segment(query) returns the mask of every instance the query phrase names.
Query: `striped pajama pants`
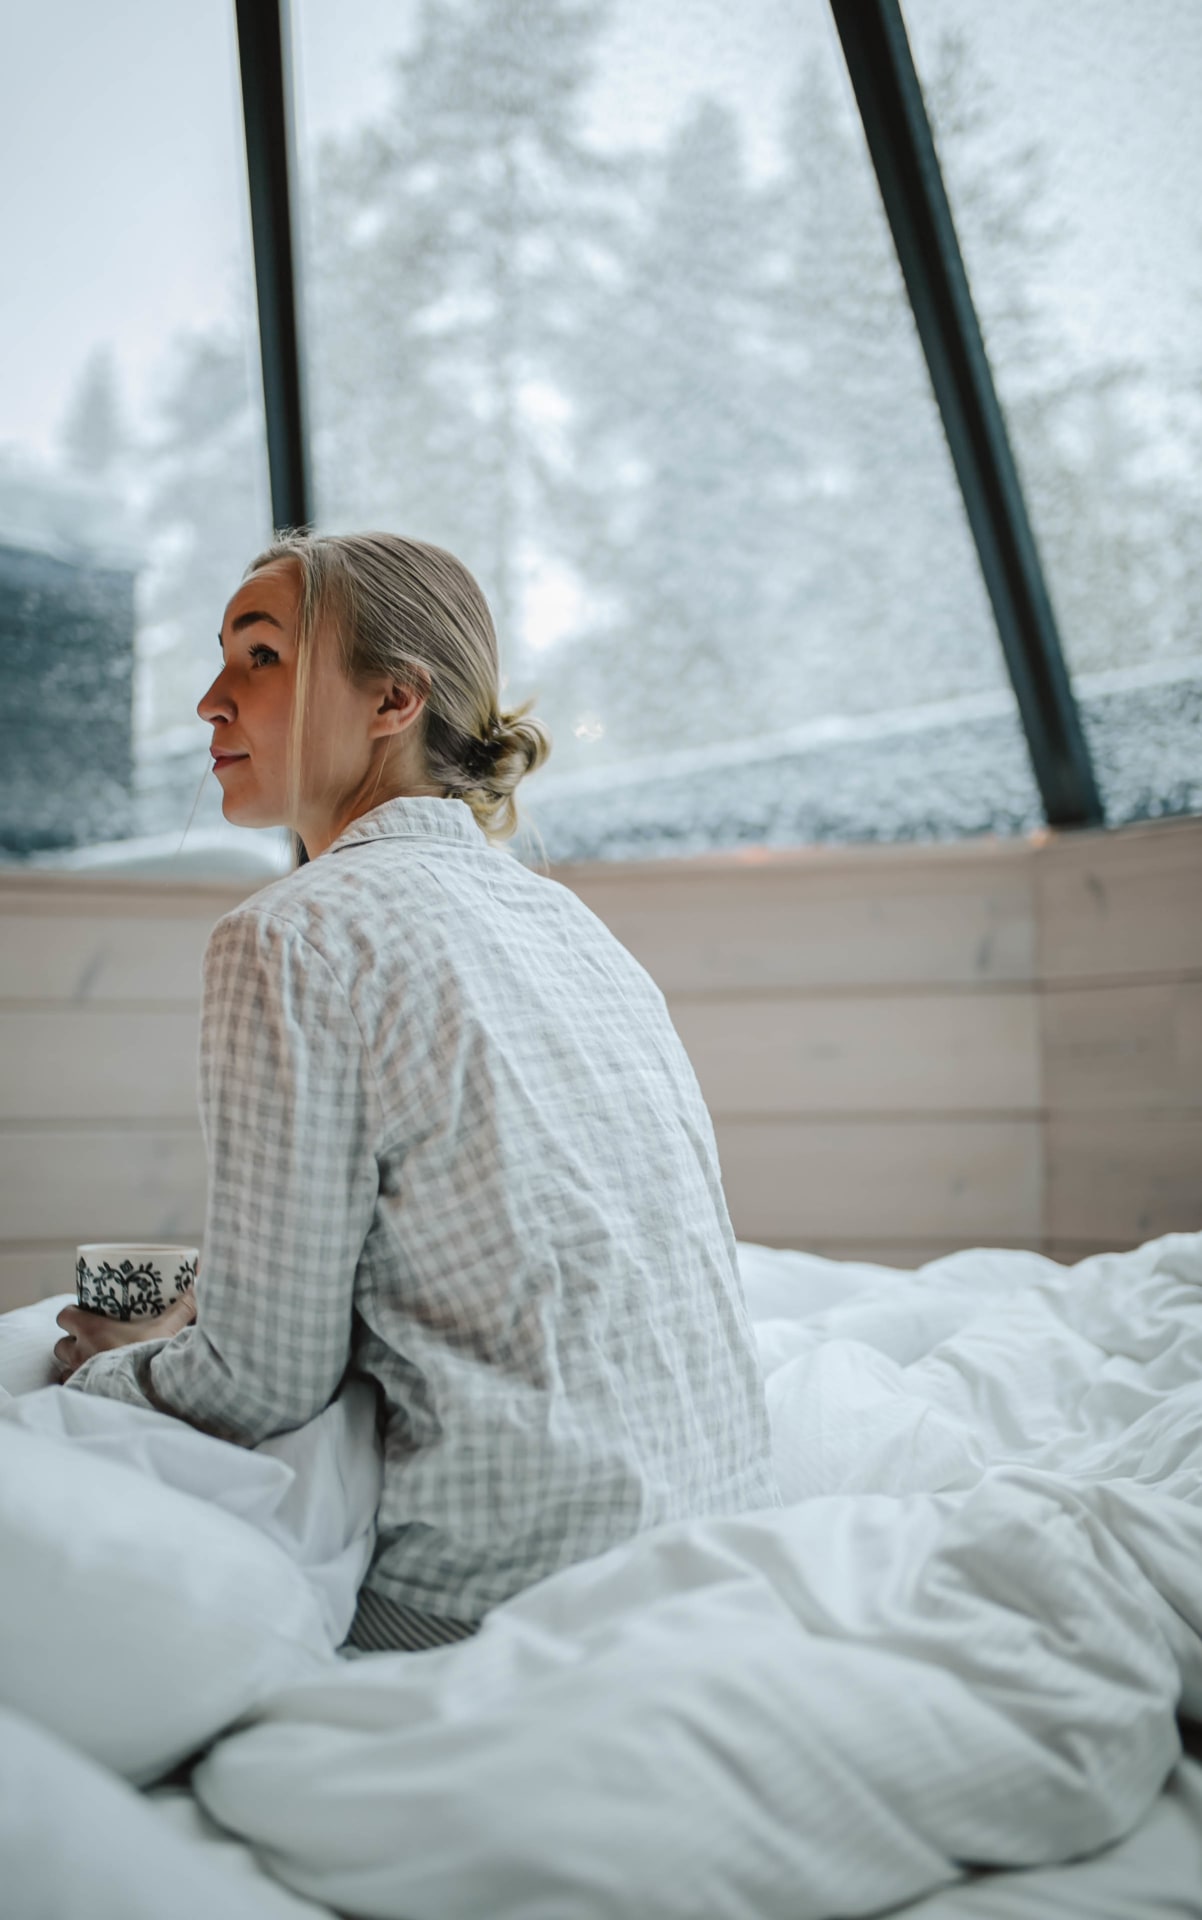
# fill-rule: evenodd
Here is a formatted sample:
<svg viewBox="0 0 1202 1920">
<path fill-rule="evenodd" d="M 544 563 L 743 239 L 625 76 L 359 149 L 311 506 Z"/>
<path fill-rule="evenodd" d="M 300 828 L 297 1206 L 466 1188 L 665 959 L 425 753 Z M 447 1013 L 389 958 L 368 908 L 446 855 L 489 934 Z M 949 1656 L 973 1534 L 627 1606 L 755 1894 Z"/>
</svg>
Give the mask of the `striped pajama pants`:
<svg viewBox="0 0 1202 1920">
<path fill-rule="evenodd" d="M 338 1650 L 344 1657 L 351 1658 L 370 1652 L 425 1650 L 471 1637 L 480 1625 L 480 1621 L 462 1621 L 429 1613 L 395 1602 L 364 1586 L 360 1591 L 356 1612 L 346 1640 Z"/>
</svg>

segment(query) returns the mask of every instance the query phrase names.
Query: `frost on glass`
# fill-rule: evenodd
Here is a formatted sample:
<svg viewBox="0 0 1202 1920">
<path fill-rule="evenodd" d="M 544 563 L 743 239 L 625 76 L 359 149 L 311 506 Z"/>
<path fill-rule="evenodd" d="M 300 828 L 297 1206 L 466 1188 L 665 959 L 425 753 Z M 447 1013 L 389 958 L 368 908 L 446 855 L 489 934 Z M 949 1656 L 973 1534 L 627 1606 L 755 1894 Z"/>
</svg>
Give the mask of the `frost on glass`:
<svg viewBox="0 0 1202 1920">
<path fill-rule="evenodd" d="M 107 16 L 101 32 L 83 0 L 54 0 L 12 19 L 0 83 L 0 157 L 43 156 L 10 196 L 7 296 L 0 314 L 0 637 L 6 661 L 0 715 L 0 861 L 75 865 L 101 862 L 116 842 L 121 859 L 161 871 L 199 871 L 198 856 L 219 868 L 256 840 L 261 870 L 280 836 L 239 834 L 224 823 L 196 703 L 216 672 L 216 635 L 225 601 L 270 528 L 230 11 L 210 4 L 140 17 Z M 55 140 L 46 148 L 43 125 L 53 95 Z M 199 794 L 182 862 L 172 865 Z M 164 120 L 172 139 L 155 147 Z"/>
<path fill-rule="evenodd" d="M 336 49 L 324 0 L 305 0 L 299 20 L 306 303 L 320 516 L 326 525 L 384 525 L 449 546 L 477 572 L 496 614 L 509 697 L 534 693 L 556 739 L 552 759 L 523 792 L 552 858 L 681 851 L 752 840 L 905 838 L 1026 829 L 1041 818 L 1020 729 L 922 357 L 825 6 L 611 5 L 545 0 L 440 0 L 396 12 L 395 42 L 380 45 L 373 106 L 330 125 Z M 1009 212 L 1011 185 L 998 179 L 999 219 Z"/>
<path fill-rule="evenodd" d="M 1193 0 L 1078 0 L 1063 9 L 1028 0 L 988 9 L 968 0 L 905 0 L 906 23 L 927 98 L 953 213 L 1110 823 L 1202 810 L 1202 361 L 1202 226 L 1197 213 L 1197 183 L 1202 174 L 1202 121 L 1195 108 L 1202 77 L 1202 11 Z M 1011 211 L 1000 220 L 995 180 L 1006 169 L 1012 176 Z"/>
</svg>

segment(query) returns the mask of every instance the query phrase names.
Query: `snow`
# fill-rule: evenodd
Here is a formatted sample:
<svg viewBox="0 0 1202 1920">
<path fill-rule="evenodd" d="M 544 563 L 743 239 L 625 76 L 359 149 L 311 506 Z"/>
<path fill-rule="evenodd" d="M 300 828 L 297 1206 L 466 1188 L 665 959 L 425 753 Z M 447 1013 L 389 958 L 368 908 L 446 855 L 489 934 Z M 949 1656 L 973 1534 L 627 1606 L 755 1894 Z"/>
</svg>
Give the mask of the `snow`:
<svg viewBox="0 0 1202 1920">
<path fill-rule="evenodd" d="M 1045 824 L 1016 711 L 1011 707 L 991 714 L 977 711 L 926 725 L 821 743 L 731 763 L 721 750 L 687 772 L 656 778 L 644 772 L 630 780 L 614 768 L 604 789 L 591 774 L 587 788 L 553 790 L 548 776 L 537 776 L 518 794 L 522 813 L 539 830 L 549 863 L 677 857 L 748 845 L 789 846 L 818 843 L 941 841 L 986 834 L 1018 836 Z M 1110 826 L 1202 810 L 1202 668 L 1191 677 L 1091 694 L 1080 702 L 1083 720 Z"/>
</svg>

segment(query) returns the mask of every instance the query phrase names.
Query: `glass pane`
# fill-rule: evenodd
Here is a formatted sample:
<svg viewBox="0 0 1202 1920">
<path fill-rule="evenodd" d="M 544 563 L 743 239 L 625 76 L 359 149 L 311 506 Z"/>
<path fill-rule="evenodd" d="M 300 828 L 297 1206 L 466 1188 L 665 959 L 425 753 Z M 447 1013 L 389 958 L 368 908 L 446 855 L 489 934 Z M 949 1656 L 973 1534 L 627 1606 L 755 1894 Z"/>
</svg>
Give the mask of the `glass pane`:
<svg viewBox="0 0 1202 1920">
<path fill-rule="evenodd" d="M 196 704 L 217 670 L 217 631 L 226 599 L 270 529 L 232 6 L 225 0 L 165 7 L 152 0 L 99 9 L 80 0 L 46 0 L 7 12 L 0 76 L 0 176 L 4 181 L 5 268 L 0 289 L 0 637 L 4 647 L 3 770 L 0 774 L 0 858 L 72 865 L 119 857 L 185 873 L 244 860 L 272 861 L 284 837 L 226 827 Z M 198 793 L 200 801 L 180 859 L 175 858 Z"/>
<path fill-rule="evenodd" d="M 1202 708 L 1202 230 L 1196 207 L 1202 168 L 1202 10 L 1195 0 L 1079 0 L 1062 8 L 1031 0 L 984 8 L 970 0 L 905 0 L 905 15 L 940 154 L 953 213 L 1111 822 L 1202 809 L 1202 760 L 1197 749 Z"/>
<path fill-rule="evenodd" d="M 319 516 L 325 527 L 387 527 L 451 547 L 476 572 L 495 612 L 509 698 L 536 693 L 556 748 L 522 793 L 551 858 L 654 856 L 739 844 L 937 836 L 1029 829 L 1041 816 L 991 615 L 825 0 L 628 0 L 612 5 L 546 0 L 431 0 L 423 5 L 299 0 L 297 55 L 307 317 Z"/>
</svg>

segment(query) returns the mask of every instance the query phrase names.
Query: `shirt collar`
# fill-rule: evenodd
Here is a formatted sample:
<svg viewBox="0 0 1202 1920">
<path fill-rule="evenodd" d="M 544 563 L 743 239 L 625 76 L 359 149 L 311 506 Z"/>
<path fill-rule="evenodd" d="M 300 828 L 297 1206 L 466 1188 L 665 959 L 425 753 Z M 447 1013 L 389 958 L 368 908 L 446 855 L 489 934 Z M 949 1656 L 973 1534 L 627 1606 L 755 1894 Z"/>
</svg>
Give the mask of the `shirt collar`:
<svg viewBox="0 0 1202 1920">
<path fill-rule="evenodd" d="M 325 850 L 326 854 L 370 840 L 395 838 L 456 842 L 477 848 L 488 843 L 468 804 L 460 798 L 425 795 L 404 795 L 391 798 L 355 819 Z"/>
</svg>

